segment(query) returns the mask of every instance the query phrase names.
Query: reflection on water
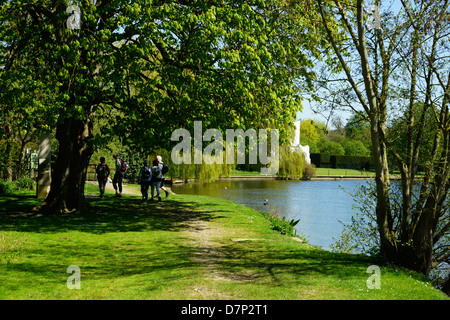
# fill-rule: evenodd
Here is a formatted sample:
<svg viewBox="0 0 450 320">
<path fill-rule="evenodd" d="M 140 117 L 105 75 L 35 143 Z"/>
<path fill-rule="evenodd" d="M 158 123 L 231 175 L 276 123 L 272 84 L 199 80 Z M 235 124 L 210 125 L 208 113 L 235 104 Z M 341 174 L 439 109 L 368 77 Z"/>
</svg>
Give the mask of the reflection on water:
<svg viewBox="0 0 450 320">
<path fill-rule="evenodd" d="M 289 219 L 300 219 L 300 223 L 296 226 L 298 234 L 304 234 L 310 244 L 327 249 L 341 233 L 342 227 L 340 221 L 347 223 L 351 222 L 353 200 L 350 194 L 359 186 L 368 182 L 364 181 L 309 181 L 275 180 L 243 180 L 237 181 L 229 180 L 210 183 L 173 184 L 172 189 L 175 193 L 196 194 L 224 198 L 253 208 L 259 211 L 276 213 Z M 267 204 L 264 203 L 267 198 Z"/>
</svg>

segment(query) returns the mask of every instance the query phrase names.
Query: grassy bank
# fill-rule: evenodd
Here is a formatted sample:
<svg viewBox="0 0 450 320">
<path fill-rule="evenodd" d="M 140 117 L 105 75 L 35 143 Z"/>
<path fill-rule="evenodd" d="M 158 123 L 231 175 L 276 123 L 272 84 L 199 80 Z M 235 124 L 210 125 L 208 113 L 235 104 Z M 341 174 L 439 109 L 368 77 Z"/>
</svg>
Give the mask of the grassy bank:
<svg viewBox="0 0 450 320">
<path fill-rule="evenodd" d="M 369 171 L 349 169 L 322 168 L 316 168 L 316 175 L 319 176 L 354 176 L 371 177 L 375 177 L 375 172 Z M 260 171 L 250 171 L 236 170 L 232 170 L 231 175 L 260 175 Z"/>
<path fill-rule="evenodd" d="M 319 176 L 350 176 L 375 177 L 375 172 L 369 171 L 360 170 L 348 169 L 344 169 L 324 168 L 316 168 L 316 175 Z"/>
<path fill-rule="evenodd" d="M 90 213 L 56 217 L 28 216 L 22 214 L 38 201 L 25 192 L 0 199 L 0 299 L 380 299 L 447 299 L 446 295 L 432 287 L 423 276 L 361 256 L 331 253 L 294 240 L 271 229 L 268 220 L 257 211 L 226 200 L 190 195 L 172 195 L 159 203 L 141 203 L 137 195 L 125 194 L 123 198 L 114 198 L 110 190 L 104 199 L 97 198 L 95 185 L 87 190 L 92 209 Z M 379 265 L 381 270 L 381 289 L 368 289 L 366 283 L 370 275 L 366 273 L 367 267 L 374 264 Z M 70 265 L 79 266 L 81 274 L 81 289 L 67 289 L 67 279 L 71 275 L 65 272 Z M 137 191 L 137 186 L 126 186 L 124 190 Z"/>
</svg>

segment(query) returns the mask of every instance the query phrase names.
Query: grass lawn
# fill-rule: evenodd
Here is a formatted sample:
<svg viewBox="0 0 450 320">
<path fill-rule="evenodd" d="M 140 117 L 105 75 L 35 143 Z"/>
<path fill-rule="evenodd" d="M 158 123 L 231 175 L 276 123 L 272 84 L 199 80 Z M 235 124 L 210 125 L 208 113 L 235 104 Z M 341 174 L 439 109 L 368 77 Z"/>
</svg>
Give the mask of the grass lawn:
<svg viewBox="0 0 450 320">
<path fill-rule="evenodd" d="M 350 169 L 345 169 L 323 168 L 316 168 L 316 175 L 319 176 L 356 176 L 371 177 L 375 177 L 375 172 L 371 171 L 358 170 Z M 233 170 L 231 174 L 232 175 L 260 175 L 260 171 L 249 171 L 237 170 Z"/>
<path fill-rule="evenodd" d="M 231 175 L 261 175 L 260 171 L 249 171 L 233 169 L 231 172 Z"/>
<path fill-rule="evenodd" d="M 110 190 L 103 199 L 98 198 L 96 186 L 86 186 L 92 210 L 88 213 L 51 217 L 22 215 L 29 207 L 38 203 L 29 192 L 0 198 L 0 299 L 240 299 L 244 300 L 283 299 L 449 299 L 446 295 L 436 289 L 421 275 L 360 256 L 333 253 L 296 241 L 269 228 L 269 221 L 259 212 L 227 200 L 191 195 L 172 195 L 158 203 L 141 203 L 139 196 L 126 194 L 121 198 L 115 198 Z M 366 271 L 369 265 L 380 266 L 381 289 L 368 289 L 366 282 L 370 275 Z M 80 289 L 68 289 L 67 282 L 70 275 L 66 269 L 72 265 L 79 266 L 81 274 Z M 125 190 L 136 191 L 138 186 L 126 186 Z"/>
<path fill-rule="evenodd" d="M 350 169 L 344 169 L 324 168 L 316 168 L 316 175 L 321 176 L 321 175 L 328 176 L 362 176 L 375 177 L 375 172 L 370 171 L 366 171 Z"/>
</svg>

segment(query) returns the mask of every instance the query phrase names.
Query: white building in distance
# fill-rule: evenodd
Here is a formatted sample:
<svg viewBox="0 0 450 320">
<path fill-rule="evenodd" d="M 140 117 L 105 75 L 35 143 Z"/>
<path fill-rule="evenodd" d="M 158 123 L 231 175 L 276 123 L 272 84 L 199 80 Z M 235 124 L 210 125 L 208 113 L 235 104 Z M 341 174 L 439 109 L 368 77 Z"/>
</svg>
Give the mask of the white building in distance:
<svg viewBox="0 0 450 320">
<path fill-rule="evenodd" d="M 309 146 L 302 146 L 300 143 L 300 120 L 295 120 L 297 121 L 294 121 L 295 128 L 294 137 L 293 141 L 291 141 L 291 150 L 294 151 L 299 152 L 303 152 L 305 156 L 305 161 L 309 164 L 311 163 Z"/>
</svg>

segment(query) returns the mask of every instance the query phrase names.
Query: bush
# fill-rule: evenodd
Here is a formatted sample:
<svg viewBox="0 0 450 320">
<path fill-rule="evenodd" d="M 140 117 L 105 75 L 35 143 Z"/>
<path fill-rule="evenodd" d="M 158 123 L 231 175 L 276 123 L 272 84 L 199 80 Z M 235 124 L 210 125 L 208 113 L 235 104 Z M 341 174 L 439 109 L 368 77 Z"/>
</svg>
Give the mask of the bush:
<svg viewBox="0 0 450 320">
<path fill-rule="evenodd" d="M 352 140 L 350 139 L 345 139 L 341 144 L 343 147 L 345 151 L 345 155 L 350 156 L 369 156 L 370 152 L 366 147 L 361 141 Z"/>
<path fill-rule="evenodd" d="M 372 170 L 374 166 L 372 157 L 352 156 L 339 155 L 319 154 L 310 154 L 311 162 L 316 166 L 320 168 L 337 168 L 344 169 L 367 170 Z"/>
<path fill-rule="evenodd" d="M 280 156 L 280 164 L 278 174 L 279 176 L 289 178 L 294 178 L 301 179 L 303 176 L 305 165 L 306 164 L 305 159 L 303 152 L 291 151 L 289 147 L 281 149 Z"/>
<path fill-rule="evenodd" d="M 0 195 L 5 195 L 14 193 L 15 191 L 22 190 L 32 190 L 36 187 L 36 183 L 32 178 L 28 177 L 23 177 L 18 179 L 18 180 L 13 182 L 8 180 L 0 179 Z"/>
<path fill-rule="evenodd" d="M 5 180 L 1 179 L 0 182 L 0 195 L 4 195 L 8 194 L 13 193 L 15 189 L 15 185 L 14 182 L 8 181 L 10 180 Z"/>
<path fill-rule="evenodd" d="M 271 217 L 271 221 L 270 228 L 279 232 L 284 235 L 293 236 L 297 235 L 296 234 L 296 230 L 293 228 L 299 223 L 300 219 L 296 220 L 292 219 L 291 221 L 287 221 L 284 216 L 282 219 L 281 219 L 277 217 Z"/>
<path fill-rule="evenodd" d="M 305 166 L 303 174 L 303 178 L 308 180 L 309 179 L 315 176 L 316 176 L 316 169 L 315 165 L 311 163 L 312 164 L 305 163 Z"/>
<path fill-rule="evenodd" d="M 345 151 L 343 147 L 338 143 L 333 141 L 323 140 L 318 143 L 318 147 L 320 151 L 320 153 L 324 154 L 337 155 L 344 155 Z"/>
<path fill-rule="evenodd" d="M 15 182 L 16 188 L 16 189 L 21 190 L 32 190 L 35 188 L 36 184 L 36 183 L 32 178 L 25 176 L 20 178 Z"/>
</svg>

